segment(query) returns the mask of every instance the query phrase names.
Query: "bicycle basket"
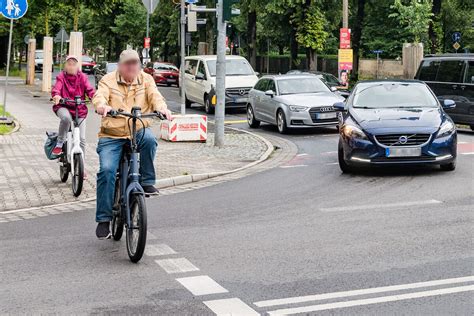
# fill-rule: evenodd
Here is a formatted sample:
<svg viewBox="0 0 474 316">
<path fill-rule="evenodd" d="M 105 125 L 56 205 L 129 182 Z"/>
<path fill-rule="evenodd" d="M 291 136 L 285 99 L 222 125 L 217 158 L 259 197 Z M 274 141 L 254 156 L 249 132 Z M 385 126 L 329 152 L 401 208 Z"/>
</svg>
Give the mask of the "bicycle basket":
<svg viewBox="0 0 474 316">
<path fill-rule="evenodd" d="M 56 132 L 46 132 L 47 138 L 44 145 L 44 149 L 46 156 L 49 160 L 54 160 L 58 158 L 60 157 L 52 154 L 52 152 L 55 146 L 56 146 L 58 135 Z"/>
</svg>

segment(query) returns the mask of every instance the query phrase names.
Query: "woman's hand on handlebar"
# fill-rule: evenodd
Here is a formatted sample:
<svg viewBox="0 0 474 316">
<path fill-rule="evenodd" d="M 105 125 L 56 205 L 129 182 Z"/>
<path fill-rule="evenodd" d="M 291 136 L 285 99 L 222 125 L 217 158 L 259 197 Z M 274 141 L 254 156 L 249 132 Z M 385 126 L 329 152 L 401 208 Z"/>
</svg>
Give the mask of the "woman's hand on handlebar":
<svg viewBox="0 0 474 316">
<path fill-rule="evenodd" d="M 54 96 L 53 96 L 51 100 L 53 101 L 54 105 L 58 105 L 60 102 L 62 98 L 60 97 L 62 96 L 56 95 Z"/>
<path fill-rule="evenodd" d="M 161 110 L 160 113 L 164 115 L 163 116 L 168 120 L 171 121 L 173 120 L 173 116 L 170 110 L 168 109 L 163 109 L 165 110 Z"/>
<path fill-rule="evenodd" d="M 111 107 L 107 105 L 102 105 L 97 107 L 96 112 L 103 117 L 106 117 L 108 113 L 112 110 L 112 107 Z"/>
</svg>

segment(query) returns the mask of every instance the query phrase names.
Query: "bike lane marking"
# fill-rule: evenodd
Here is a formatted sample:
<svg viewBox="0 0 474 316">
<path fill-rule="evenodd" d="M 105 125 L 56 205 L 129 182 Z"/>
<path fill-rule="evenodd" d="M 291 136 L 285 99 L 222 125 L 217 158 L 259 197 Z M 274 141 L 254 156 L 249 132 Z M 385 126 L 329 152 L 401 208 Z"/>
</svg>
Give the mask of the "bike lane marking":
<svg viewBox="0 0 474 316">
<path fill-rule="evenodd" d="M 147 245 L 145 249 L 145 255 L 150 257 L 155 256 L 163 256 L 170 255 L 178 253 L 172 249 L 172 248 L 165 244 L 158 244 L 156 245 Z M 148 234 L 148 239 L 152 240 L 153 239 L 157 239 L 154 235 L 152 236 L 156 238 L 151 238 L 150 234 Z"/>
<path fill-rule="evenodd" d="M 218 300 L 204 301 L 203 303 L 209 308 L 217 315 L 239 315 L 252 316 L 256 316 L 261 315 L 251 308 L 241 300 L 237 298 L 231 298 L 229 299 L 222 299 Z"/>
<path fill-rule="evenodd" d="M 228 290 L 223 287 L 207 275 L 202 275 L 198 276 L 180 278 L 176 279 L 179 283 L 183 285 L 186 289 L 196 296 L 208 295 L 213 294 L 228 293 Z"/>
<path fill-rule="evenodd" d="M 199 269 L 188 260 L 185 258 L 170 258 L 172 259 L 167 259 L 155 260 L 156 263 L 164 270 L 169 274 L 182 273 L 197 271 L 199 271 Z"/>
</svg>

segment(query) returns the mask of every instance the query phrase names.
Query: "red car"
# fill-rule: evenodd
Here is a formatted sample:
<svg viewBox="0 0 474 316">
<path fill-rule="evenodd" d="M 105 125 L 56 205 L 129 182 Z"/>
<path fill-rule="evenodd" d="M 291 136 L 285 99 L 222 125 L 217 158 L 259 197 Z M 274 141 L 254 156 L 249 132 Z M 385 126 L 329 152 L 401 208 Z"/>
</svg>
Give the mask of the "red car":
<svg viewBox="0 0 474 316">
<path fill-rule="evenodd" d="M 82 71 L 83 73 L 92 74 L 94 73 L 94 67 L 96 66 L 96 62 L 90 57 L 86 55 L 83 55 L 82 58 Z"/>
<path fill-rule="evenodd" d="M 164 84 L 168 86 L 174 85 L 179 86 L 179 72 L 178 68 L 174 65 L 170 63 L 162 62 L 151 62 L 146 65 L 144 71 L 153 76 L 156 84 Z"/>
</svg>

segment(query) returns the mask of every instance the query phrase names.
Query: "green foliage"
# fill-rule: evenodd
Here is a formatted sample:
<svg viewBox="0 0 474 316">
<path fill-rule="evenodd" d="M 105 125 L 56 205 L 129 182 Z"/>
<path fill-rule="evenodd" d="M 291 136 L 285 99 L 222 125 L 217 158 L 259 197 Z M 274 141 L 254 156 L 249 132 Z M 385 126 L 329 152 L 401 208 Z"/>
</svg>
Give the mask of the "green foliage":
<svg viewBox="0 0 474 316">
<path fill-rule="evenodd" d="M 395 1 L 391 8 L 396 10 L 397 12 L 390 14 L 389 17 L 396 17 L 399 21 L 400 25 L 405 26 L 405 28 L 413 37 L 414 42 L 420 42 L 422 38 L 426 38 L 427 31 L 433 15 L 431 11 L 432 7 L 432 0 L 410 0 L 408 5 L 404 5 L 401 0 L 395 0 Z"/>
<path fill-rule="evenodd" d="M 302 22 L 303 23 L 298 23 L 297 31 L 296 35 L 296 39 L 299 44 L 304 47 L 309 48 L 315 51 L 320 52 L 324 49 L 326 40 L 329 34 L 325 31 L 327 22 L 325 18 L 324 14 L 317 9 L 314 9 L 309 12 L 306 15 Z"/>
</svg>

